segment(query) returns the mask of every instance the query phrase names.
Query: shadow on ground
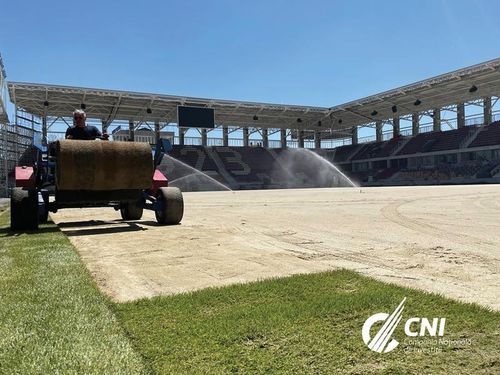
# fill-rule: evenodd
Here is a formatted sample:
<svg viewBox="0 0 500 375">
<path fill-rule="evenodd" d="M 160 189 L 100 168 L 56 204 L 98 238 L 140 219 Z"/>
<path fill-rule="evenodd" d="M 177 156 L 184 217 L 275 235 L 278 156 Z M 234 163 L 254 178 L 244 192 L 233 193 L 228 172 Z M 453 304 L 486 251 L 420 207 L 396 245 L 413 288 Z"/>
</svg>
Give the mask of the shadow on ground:
<svg viewBox="0 0 500 375">
<path fill-rule="evenodd" d="M 134 222 L 124 222 L 126 221 L 113 222 L 95 221 L 91 220 L 91 221 L 60 223 L 59 226 L 65 235 L 70 236 L 81 236 L 90 235 L 107 234 L 128 232 L 143 231 L 148 229 L 140 226 Z M 68 228 L 80 228 L 85 227 L 81 229 L 65 229 Z M 107 227 L 98 227 L 105 225 Z"/>
<path fill-rule="evenodd" d="M 0 228 L 0 237 L 9 237 L 18 236 L 22 234 L 27 234 L 46 233 L 57 232 L 60 230 L 56 227 L 47 227 L 39 228 L 38 230 L 18 231 L 14 231 L 9 228 L 11 227 L 3 227 L 5 228 Z"/>
</svg>

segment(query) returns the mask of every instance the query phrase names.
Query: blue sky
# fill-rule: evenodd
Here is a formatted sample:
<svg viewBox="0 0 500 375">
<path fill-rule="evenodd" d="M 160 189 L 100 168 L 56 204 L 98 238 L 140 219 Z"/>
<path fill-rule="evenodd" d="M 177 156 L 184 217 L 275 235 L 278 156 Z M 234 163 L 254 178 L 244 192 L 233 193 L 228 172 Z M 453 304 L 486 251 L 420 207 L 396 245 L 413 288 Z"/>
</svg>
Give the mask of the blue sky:
<svg viewBox="0 0 500 375">
<path fill-rule="evenodd" d="M 492 0 L 346 1 L 152 1 L 8 1 L 1 4 L 0 51 L 4 59 L 9 80 L 216 98 L 307 105 L 331 106 L 423 79 L 500 56 L 500 2 Z"/>
</svg>

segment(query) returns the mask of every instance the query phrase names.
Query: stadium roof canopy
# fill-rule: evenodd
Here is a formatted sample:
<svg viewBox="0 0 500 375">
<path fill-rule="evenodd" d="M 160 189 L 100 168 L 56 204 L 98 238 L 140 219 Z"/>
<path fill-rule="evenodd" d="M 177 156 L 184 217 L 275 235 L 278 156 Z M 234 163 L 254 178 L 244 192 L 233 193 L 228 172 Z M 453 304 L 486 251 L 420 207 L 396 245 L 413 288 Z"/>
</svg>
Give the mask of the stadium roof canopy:
<svg viewBox="0 0 500 375">
<path fill-rule="evenodd" d="M 468 102 L 486 97 L 496 96 L 500 95 L 500 58 L 458 70 L 394 89 L 339 105 L 331 108 L 331 116 L 338 122 L 342 118 L 342 123 L 346 123 L 351 126 L 359 125 L 378 120 L 390 119 L 397 115 L 402 116 L 417 112 L 422 112 L 446 107 L 455 104 Z"/>
<path fill-rule="evenodd" d="M 177 122 L 177 105 L 188 105 L 215 108 L 216 125 L 268 128 L 279 128 L 313 130 L 331 130 L 336 131 L 370 123 L 380 120 L 388 120 L 396 116 L 402 116 L 448 106 L 462 102 L 468 102 L 490 96 L 498 96 L 500 92 L 500 58 L 493 60 L 448 73 L 405 86 L 339 105 L 330 108 L 324 107 L 289 105 L 213 99 L 98 89 L 27 83 L 9 82 L 8 87 L 11 100 L 15 105 L 34 115 L 64 117 L 70 116 L 73 110 L 84 104 L 88 117 L 100 119 L 106 124 L 114 120 L 173 123 Z"/>
<path fill-rule="evenodd" d="M 298 124 L 308 124 L 313 123 L 328 114 L 330 108 L 250 102 L 201 98 L 98 89 L 61 86 L 42 84 L 9 82 L 8 87 L 11 100 L 15 105 L 32 114 L 40 116 L 47 116 L 66 117 L 70 116 L 75 108 L 80 108 L 83 102 L 88 117 L 100 119 L 107 123 L 115 120 L 149 122 L 177 122 L 177 105 L 207 107 L 215 108 L 215 121 L 217 125 L 237 126 L 247 126 L 269 128 L 294 128 Z"/>
</svg>

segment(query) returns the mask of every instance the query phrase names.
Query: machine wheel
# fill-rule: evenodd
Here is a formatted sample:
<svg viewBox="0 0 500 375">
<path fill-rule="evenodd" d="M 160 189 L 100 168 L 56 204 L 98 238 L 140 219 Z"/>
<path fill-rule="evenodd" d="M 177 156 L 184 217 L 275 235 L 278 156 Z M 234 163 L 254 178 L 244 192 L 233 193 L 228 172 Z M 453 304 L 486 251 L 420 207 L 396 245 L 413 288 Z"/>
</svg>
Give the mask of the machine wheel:
<svg viewBox="0 0 500 375">
<path fill-rule="evenodd" d="M 45 190 L 42 190 L 41 193 L 44 202 L 44 206 L 41 210 L 39 206 L 39 223 L 46 223 L 48 220 L 49 210 L 48 212 L 49 196 L 49 191 Z"/>
<path fill-rule="evenodd" d="M 164 224 L 171 225 L 178 224 L 182 220 L 184 208 L 183 199 L 182 193 L 180 189 L 176 187 L 161 187 L 158 191 L 158 195 L 157 199 L 162 205 L 163 209 L 161 210 L 155 211 L 156 219 L 159 224 Z"/>
<path fill-rule="evenodd" d="M 27 190 L 17 187 L 12 189 L 11 198 L 11 230 L 34 230 L 38 229 L 39 218 L 38 209 L 38 194 L 36 190 Z"/>
<path fill-rule="evenodd" d="M 143 202 L 141 201 L 130 201 L 128 202 L 122 202 L 120 206 L 120 210 L 121 216 L 123 220 L 138 220 L 142 218 L 143 212 Z"/>
</svg>

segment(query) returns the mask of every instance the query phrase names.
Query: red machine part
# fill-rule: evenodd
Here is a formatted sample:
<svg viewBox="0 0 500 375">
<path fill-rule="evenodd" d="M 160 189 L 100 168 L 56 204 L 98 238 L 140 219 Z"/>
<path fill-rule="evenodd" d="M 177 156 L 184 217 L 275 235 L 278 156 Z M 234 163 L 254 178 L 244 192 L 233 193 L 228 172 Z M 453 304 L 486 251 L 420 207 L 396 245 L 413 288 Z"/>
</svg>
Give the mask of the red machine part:
<svg viewBox="0 0 500 375">
<path fill-rule="evenodd" d="M 23 166 L 15 166 L 15 186 L 30 189 L 35 189 L 36 185 L 35 180 L 35 175 L 33 167 Z"/>
<path fill-rule="evenodd" d="M 155 170 L 153 177 L 152 187 L 150 189 L 150 194 L 154 196 L 156 196 L 157 190 L 161 187 L 167 187 L 168 185 L 168 180 L 166 176 L 162 174 L 159 170 Z"/>
</svg>

